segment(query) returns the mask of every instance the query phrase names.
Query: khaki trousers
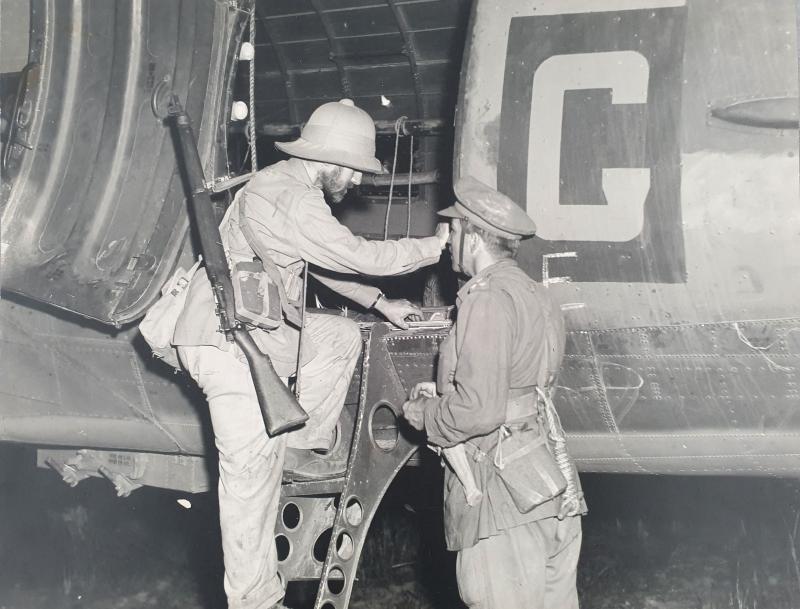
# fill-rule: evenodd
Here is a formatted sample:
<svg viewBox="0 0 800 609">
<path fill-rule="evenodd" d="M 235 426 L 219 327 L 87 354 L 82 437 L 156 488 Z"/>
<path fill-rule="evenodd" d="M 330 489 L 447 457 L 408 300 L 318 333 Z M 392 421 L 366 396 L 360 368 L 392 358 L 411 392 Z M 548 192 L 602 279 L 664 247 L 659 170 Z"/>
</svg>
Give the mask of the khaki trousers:
<svg viewBox="0 0 800 609">
<path fill-rule="evenodd" d="M 274 530 L 278 508 L 285 450 L 286 446 L 301 448 L 327 447 L 340 414 L 361 344 L 360 332 L 355 322 L 339 316 L 306 314 L 306 337 L 315 343 L 318 354 L 302 368 L 300 403 L 310 416 L 304 428 L 271 438 L 266 433 L 246 359 L 235 346 L 228 352 L 209 346 L 180 346 L 179 351 L 182 362 L 204 392 L 208 401 L 216 445 L 219 453 L 219 507 L 225 570 L 224 585 L 230 609 L 266 609 L 278 602 L 284 595 L 284 585 L 278 577 Z"/>
<path fill-rule="evenodd" d="M 457 560 L 457 577 L 461 598 L 470 609 L 578 609 L 576 582 L 577 566 L 582 538 L 580 517 L 574 517 L 561 521 L 550 518 L 515 527 L 495 536 L 480 540 L 475 546 L 460 551 Z"/>
</svg>

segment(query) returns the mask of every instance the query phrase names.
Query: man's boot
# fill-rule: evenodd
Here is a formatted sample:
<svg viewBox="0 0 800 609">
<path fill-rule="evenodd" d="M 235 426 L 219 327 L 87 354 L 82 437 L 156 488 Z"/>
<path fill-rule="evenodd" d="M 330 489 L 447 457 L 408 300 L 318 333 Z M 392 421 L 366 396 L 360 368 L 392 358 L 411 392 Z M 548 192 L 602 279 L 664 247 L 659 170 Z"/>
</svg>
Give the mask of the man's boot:
<svg viewBox="0 0 800 609">
<path fill-rule="evenodd" d="M 283 478 L 283 482 L 296 482 L 331 479 L 343 476 L 346 470 L 354 431 L 354 417 L 346 407 L 342 412 L 332 435 L 329 448 L 307 449 L 287 447 L 285 455 Z"/>
<path fill-rule="evenodd" d="M 347 466 L 347 458 L 332 452 L 327 454 L 311 449 L 287 448 L 285 454 L 283 478 L 284 482 L 293 482 L 323 480 L 343 476 Z"/>
</svg>

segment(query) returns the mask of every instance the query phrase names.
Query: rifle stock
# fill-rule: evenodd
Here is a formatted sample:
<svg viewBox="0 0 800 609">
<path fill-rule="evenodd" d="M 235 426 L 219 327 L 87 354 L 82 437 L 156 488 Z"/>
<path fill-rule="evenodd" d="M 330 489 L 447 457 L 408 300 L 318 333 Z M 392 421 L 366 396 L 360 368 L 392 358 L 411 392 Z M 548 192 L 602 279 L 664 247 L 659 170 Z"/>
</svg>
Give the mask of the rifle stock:
<svg viewBox="0 0 800 609">
<path fill-rule="evenodd" d="M 252 337 L 246 330 L 237 329 L 233 331 L 235 341 L 244 354 L 248 362 L 263 420 L 270 436 L 274 436 L 294 428 L 307 420 L 308 416 L 300 407 L 295 397 L 277 375 L 270 358 L 260 351 Z M 278 408 L 274 405 L 287 405 Z"/>
<path fill-rule="evenodd" d="M 203 171 L 190 121 L 177 96 L 173 95 L 170 101 L 169 114 L 179 148 L 178 161 L 182 164 L 189 203 L 190 217 L 198 233 L 206 271 L 216 300 L 220 326 L 227 339 L 235 342 L 244 354 L 248 362 L 264 424 L 268 434 L 274 436 L 303 424 L 309 417 L 277 374 L 269 357 L 260 350 L 244 325 L 235 319 L 235 305 L 230 273 L 209 193 L 205 186 Z"/>
</svg>

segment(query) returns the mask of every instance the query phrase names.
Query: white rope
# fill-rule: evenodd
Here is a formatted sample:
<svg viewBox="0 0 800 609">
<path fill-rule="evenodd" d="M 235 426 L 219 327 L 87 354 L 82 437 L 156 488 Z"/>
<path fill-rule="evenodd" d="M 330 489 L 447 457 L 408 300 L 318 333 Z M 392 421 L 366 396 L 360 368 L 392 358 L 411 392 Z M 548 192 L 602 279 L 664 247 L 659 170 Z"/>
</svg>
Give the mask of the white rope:
<svg viewBox="0 0 800 609">
<path fill-rule="evenodd" d="M 250 15 L 249 27 L 250 29 L 250 36 L 249 41 L 253 48 L 254 55 L 250 61 L 249 70 L 249 102 L 250 106 L 248 126 L 249 130 L 249 145 L 251 169 L 252 173 L 258 171 L 256 143 L 255 101 L 255 39 L 256 35 L 255 6 L 255 2 Z"/>
<path fill-rule="evenodd" d="M 410 135 L 409 162 L 408 186 L 407 203 L 407 217 L 406 238 L 410 238 L 410 232 L 412 216 L 412 212 L 411 208 L 412 202 L 412 180 L 414 168 L 413 162 L 414 158 L 413 148 L 414 144 L 414 135 Z"/>
<path fill-rule="evenodd" d="M 400 133 L 403 123 L 408 117 L 402 116 L 395 121 L 395 139 L 394 154 L 390 184 L 384 227 L 384 240 L 388 240 L 388 235 L 390 214 L 396 170 Z"/>
<path fill-rule="evenodd" d="M 575 471 L 566 447 L 566 440 L 560 418 L 548 393 L 536 385 L 537 392 L 545 405 L 544 412 L 549 436 L 553 444 L 553 451 L 556 462 L 567 484 L 562 500 L 561 508 L 558 518 L 562 519 L 580 514 L 582 494 L 578 489 L 575 477 Z"/>
</svg>

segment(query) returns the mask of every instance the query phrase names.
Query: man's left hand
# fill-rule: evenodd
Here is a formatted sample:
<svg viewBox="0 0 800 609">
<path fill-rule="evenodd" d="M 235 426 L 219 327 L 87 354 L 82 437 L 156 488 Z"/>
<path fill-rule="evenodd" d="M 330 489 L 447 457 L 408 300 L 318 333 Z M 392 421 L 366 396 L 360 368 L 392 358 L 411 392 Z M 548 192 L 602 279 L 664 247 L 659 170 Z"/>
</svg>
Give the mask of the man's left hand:
<svg viewBox="0 0 800 609">
<path fill-rule="evenodd" d="M 413 428 L 420 431 L 424 430 L 424 421 L 425 405 L 424 398 L 419 398 L 415 399 L 409 400 L 403 404 L 403 416 Z"/>
<path fill-rule="evenodd" d="M 411 302 L 405 299 L 393 299 L 381 298 L 375 308 L 382 315 L 389 321 L 396 326 L 402 329 L 408 329 L 407 319 L 413 321 L 417 321 L 422 319 L 422 310 Z"/>
</svg>

